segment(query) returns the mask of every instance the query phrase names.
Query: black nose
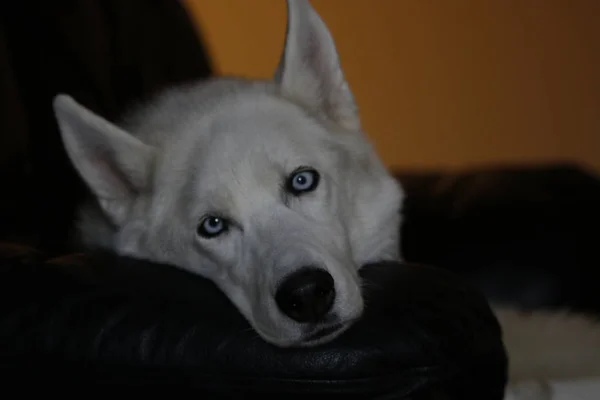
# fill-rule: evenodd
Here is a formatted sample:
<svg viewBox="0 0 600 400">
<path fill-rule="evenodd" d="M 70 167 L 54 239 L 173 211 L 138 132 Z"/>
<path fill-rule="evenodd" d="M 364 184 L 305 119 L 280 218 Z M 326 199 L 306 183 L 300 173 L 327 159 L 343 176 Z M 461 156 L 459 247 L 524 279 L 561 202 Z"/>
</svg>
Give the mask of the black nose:
<svg viewBox="0 0 600 400">
<path fill-rule="evenodd" d="M 314 267 L 303 267 L 303 268 L 291 274 L 282 282 L 277 291 L 275 297 L 276 302 L 281 311 L 291 318 L 298 322 L 318 322 L 327 314 L 332 307 L 335 297 L 334 281 L 331 275 L 324 270 Z"/>
</svg>

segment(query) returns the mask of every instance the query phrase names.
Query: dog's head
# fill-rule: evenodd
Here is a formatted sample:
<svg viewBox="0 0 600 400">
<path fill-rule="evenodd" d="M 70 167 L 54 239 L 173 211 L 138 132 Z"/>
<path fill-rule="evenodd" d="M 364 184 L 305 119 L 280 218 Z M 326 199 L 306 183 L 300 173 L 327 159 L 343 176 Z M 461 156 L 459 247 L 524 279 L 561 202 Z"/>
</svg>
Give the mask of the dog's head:
<svg viewBox="0 0 600 400">
<path fill-rule="evenodd" d="M 360 316 L 364 306 L 357 270 L 365 263 L 398 257 L 401 190 L 383 166 L 361 130 L 357 108 L 342 71 L 333 39 L 323 21 L 305 0 L 288 0 L 288 25 L 285 48 L 273 80 L 267 82 L 222 78 L 169 90 L 143 106 L 117 126 L 87 110 L 66 95 L 57 96 L 54 106 L 68 156 L 93 194 L 103 214 L 110 223 L 109 247 L 122 254 L 170 264 L 214 280 L 265 340 L 280 346 L 314 345 L 335 337 Z M 87 227 L 87 241 L 97 245 L 104 229 L 96 224 Z"/>
</svg>

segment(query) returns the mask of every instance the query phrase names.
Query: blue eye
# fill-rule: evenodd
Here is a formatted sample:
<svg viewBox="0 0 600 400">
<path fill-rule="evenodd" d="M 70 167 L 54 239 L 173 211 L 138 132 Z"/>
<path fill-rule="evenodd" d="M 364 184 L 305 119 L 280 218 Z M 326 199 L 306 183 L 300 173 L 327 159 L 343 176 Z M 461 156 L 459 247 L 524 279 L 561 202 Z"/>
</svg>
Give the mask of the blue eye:
<svg viewBox="0 0 600 400">
<path fill-rule="evenodd" d="M 228 224 L 226 220 L 220 217 L 216 216 L 206 216 L 199 224 L 197 229 L 197 233 L 201 236 L 205 238 L 213 238 L 220 235 L 228 229 Z"/>
<path fill-rule="evenodd" d="M 319 183 L 320 177 L 317 171 L 313 169 L 304 169 L 293 173 L 289 177 L 286 185 L 288 191 L 296 195 L 297 195 L 315 190 Z"/>
</svg>

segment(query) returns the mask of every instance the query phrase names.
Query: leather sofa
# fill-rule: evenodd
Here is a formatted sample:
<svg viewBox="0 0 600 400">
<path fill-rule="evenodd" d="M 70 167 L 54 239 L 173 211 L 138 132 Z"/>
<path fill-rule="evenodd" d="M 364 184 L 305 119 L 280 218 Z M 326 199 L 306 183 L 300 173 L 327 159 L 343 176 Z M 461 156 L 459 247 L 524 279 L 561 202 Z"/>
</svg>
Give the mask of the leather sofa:
<svg viewBox="0 0 600 400">
<path fill-rule="evenodd" d="M 456 272 L 471 282 L 492 301 L 528 310 L 543 308 L 550 309 L 565 309 L 588 314 L 592 317 L 600 315 L 600 293 L 597 289 L 597 283 L 600 278 L 600 254 L 597 247 L 600 242 L 600 175 L 582 165 L 556 162 L 552 164 L 517 165 L 495 165 L 456 171 L 398 171 L 397 175 L 408 194 L 404 209 L 403 239 L 402 248 L 406 259 L 411 262 L 436 266 Z"/>
<path fill-rule="evenodd" d="M 74 95 L 85 105 L 110 119 L 116 117 L 127 105 L 167 85 L 212 75 L 210 58 L 181 4 L 171 1 L 66 0 L 58 2 L 4 2 L 1 6 L 0 53 L 3 103 L 0 109 L 0 181 L 5 189 L 0 200 L 0 375 L 4 388 L 77 390 L 108 385 L 136 387 L 136 394 L 162 386 L 192 389 L 194 394 L 211 398 L 244 398 L 258 395 L 269 398 L 298 398 L 307 396 L 372 399 L 503 399 L 507 364 L 500 328 L 488 307 L 488 297 L 515 302 L 524 307 L 570 303 L 597 310 L 597 295 L 575 290 L 597 257 L 592 250 L 595 236 L 585 233 L 567 216 L 556 219 L 562 211 L 576 212 L 577 221 L 593 226 L 599 189 L 597 179 L 575 167 L 503 168 L 455 173 L 440 171 L 397 171 L 408 193 L 402 244 L 406 264 L 384 262 L 362 269 L 368 306 L 364 318 L 334 342 L 311 349 L 279 349 L 262 342 L 231 304 L 210 282 L 170 267 L 98 253 L 75 253 L 68 245 L 68 224 L 84 189 L 65 157 L 50 106 L 53 95 L 64 90 Z M 510 270 L 516 279 L 489 279 Z M 551 244 L 555 258 L 546 251 Z M 539 281 L 548 282 L 541 290 Z"/>
</svg>

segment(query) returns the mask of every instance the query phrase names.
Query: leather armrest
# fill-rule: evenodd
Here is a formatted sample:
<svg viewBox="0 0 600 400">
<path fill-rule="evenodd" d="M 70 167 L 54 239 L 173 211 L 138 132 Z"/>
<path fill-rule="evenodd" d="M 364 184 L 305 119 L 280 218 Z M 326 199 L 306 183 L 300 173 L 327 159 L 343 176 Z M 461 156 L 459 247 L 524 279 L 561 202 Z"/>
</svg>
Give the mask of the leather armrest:
<svg viewBox="0 0 600 400">
<path fill-rule="evenodd" d="M 106 255 L 79 255 L 51 261 L 5 259 L 0 266 L 0 362 L 3 376 L 51 377 L 55 386 L 75 381 L 89 385 L 103 382 L 151 385 L 176 384 L 195 388 L 195 393 L 206 394 L 211 398 L 235 398 L 238 394 L 274 395 L 292 398 L 314 394 L 325 394 L 330 398 L 425 398 L 465 399 L 469 398 L 502 399 L 506 377 L 506 360 L 500 329 L 484 298 L 451 273 L 423 266 L 383 263 L 362 268 L 366 303 L 365 316 L 353 327 L 331 343 L 310 349 L 283 349 L 272 346 L 260 339 L 224 295 L 209 281 L 171 267 Z"/>
</svg>

